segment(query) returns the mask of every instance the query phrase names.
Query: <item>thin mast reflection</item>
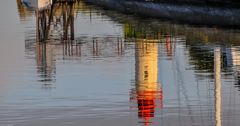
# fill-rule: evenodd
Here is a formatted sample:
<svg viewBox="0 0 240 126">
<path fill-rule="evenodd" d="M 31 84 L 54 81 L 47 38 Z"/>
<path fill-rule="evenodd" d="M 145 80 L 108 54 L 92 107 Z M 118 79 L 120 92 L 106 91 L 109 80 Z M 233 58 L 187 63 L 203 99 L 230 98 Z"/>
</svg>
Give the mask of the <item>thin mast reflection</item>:
<svg viewBox="0 0 240 126">
<path fill-rule="evenodd" d="M 215 69 L 214 69 L 215 85 L 215 114 L 216 126 L 221 126 L 221 52 L 219 47 L 217 47 L 216 49 L 215 47 L 214 54 L 214 63 Z"/>
</svg>

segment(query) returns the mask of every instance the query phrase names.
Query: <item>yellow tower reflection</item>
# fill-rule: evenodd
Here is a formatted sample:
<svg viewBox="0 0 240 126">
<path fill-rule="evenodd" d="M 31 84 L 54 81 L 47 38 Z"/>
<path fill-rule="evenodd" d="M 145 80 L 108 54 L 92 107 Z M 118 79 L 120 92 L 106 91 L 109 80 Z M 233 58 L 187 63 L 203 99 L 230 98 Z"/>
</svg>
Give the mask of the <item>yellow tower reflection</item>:
<svg viewBox="0 0 240 126">
<path fill-rule="evenodd" d="M 145 125 L 149 125 L 151 123 L 150 119 L 154 116 L 155 110 L 157 106 L 162 106 L 162 92 L 159 86 L 158 81 L 158 44 L 149 41 L 147 42 L 143 40 L 141 40 L 136 42 L 136 52 L 135 56 L 136 58 L 136 62 L 135 67 L 136 65 L 136 71 L 135 75 L 136 75 L 135 79 L 136 85 L 135 83 L 136 89 L 136 98 L 138 105 L 138 117 L 144 119 L 144 123 Z M 159 105 L 156 101 L 160 101 Z"/>
</svg>

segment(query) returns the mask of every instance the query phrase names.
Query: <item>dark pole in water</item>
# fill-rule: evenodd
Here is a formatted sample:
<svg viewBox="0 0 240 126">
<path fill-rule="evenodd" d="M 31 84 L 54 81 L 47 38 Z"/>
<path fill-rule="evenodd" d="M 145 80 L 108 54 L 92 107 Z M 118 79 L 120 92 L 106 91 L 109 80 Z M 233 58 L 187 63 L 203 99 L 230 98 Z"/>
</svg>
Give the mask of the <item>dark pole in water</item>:
<svg viewBox="0 0 240 126">
<path fill-rule="evenodd" d="M 36 42 L 39 42 L 39 12 L 37 11 L 35 12 L 36 16 Z"/>
<path fill-rule="evenodd" d="M 70 22 L 71 36 L 71 40 L 74 40 L 74 10 L 73 3 L 70 3 Z"/>
</svg>

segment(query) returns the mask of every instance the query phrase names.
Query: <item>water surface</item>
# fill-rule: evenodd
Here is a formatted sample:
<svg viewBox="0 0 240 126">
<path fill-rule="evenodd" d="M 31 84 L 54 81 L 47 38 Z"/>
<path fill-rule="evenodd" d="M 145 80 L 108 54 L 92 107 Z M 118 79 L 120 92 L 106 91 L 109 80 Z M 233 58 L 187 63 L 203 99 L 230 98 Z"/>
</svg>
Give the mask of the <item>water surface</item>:
<svg viewBox="0 0 240 126">
<path fill-rule="evenodd" d="M 0 126 L 41 126 L 45 125 L 58 126 L 72 126 L 127 125 L 198 126 L 238 126 L 240 114 L 240 95 L 240 66 L 240 49 L 239 45 L 240 35 L 239 30 L 201 26 L 192 26 L 184 24 L 178 24 L 158 19 L 148 19 L 107 10 L 80 1 L 72 4 L 58 3 L 40 8 L 28 7 L 19 0 L 4 0 L 0 12 L 1 19 L 0 26 L 0 77 Z"/>
</svg>

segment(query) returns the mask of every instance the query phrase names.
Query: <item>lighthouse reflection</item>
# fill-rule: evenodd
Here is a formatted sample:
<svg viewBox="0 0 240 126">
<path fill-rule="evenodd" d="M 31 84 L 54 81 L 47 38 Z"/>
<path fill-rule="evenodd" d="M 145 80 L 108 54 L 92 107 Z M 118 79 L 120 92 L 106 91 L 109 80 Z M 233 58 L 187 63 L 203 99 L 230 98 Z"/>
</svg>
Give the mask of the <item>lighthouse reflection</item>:
<svg viewBox="0 0 240 126">
<path fill-rule="evenodd" d="M 132 90 L 131 95 L 131 101 L 133 101 L 138 104 L 137 105 L 138 113 L 138 117 L 144 121 L 142 122 L 146 125 L 153 123 L 151 120 L 155 115 L 155 109 L 163 107 L 162 106 L 162 91 L 160 85 L 158 81 L 158 43 L 156 43 L 149 41 L 139 40 L 136 42 L 135 59 L 136 62 L 135 67 L 135 89 Z"/>
</svg>

